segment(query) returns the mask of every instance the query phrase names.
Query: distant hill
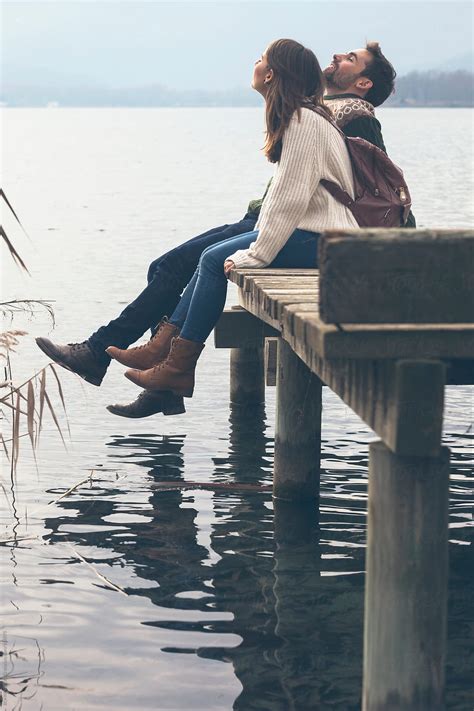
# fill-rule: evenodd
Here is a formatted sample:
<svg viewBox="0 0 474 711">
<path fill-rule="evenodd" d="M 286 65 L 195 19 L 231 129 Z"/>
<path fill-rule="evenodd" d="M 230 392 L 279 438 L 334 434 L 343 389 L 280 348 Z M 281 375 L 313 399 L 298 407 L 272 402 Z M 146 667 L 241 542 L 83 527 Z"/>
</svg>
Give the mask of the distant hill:
<svg viewBox="0 0 474 711">
<path fill-rule="evenodd" d="M 42 86 L 22 84 L 4 85 L 0 93 L 0 104 L 16 107 L 61 106 L 72 107 L 177 107 L 258 106 L 262 104 L 262 98 L 250 88 L 237 88 L 219 91 L 201 90 L 176 90 L 160 85 L 151 85 L 140 87 L 113 89 L 95 86 Z M 395 94 L 387 101 L 386 106 L 429 106 L 470 107 L 474 106 L 473 91 L 473 72 L 465 70 L 411 72 L 397 79 Z"/>
<path fill-rule="evenodd" d="M 474 103 L 473 81 L 474 75 L 472 71 L 458 70 L 449 72 L 445 71 L 413 72 L 397 79 L 395 94 L 386 102 L 386 106 L 421 106 L 472 107 Z"/>
<path fill-rule="evenodd" d="M 249 88 L 238 88 L 221 91 L 193 90 L 176 90 L 160 85 L 115 89 L 85 86 L 79 87 L 64 87 L 12 85 L 4 87 L 0 94 L 0 102 L 4 105 L 20 107 L 35 107 L 51 105 L 70 107 L 171 107 L 256 106 L 262 103 L 261 97 Z"/>
</svg>

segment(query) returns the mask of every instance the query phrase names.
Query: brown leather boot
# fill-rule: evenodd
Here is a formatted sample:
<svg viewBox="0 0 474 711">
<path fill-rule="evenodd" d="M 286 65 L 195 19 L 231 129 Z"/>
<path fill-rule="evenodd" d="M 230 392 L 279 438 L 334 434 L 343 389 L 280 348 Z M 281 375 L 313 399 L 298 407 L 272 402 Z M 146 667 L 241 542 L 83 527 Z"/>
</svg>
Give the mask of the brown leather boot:
<svg viewBox="0 0 474 711">
<path fill-rule="evenodd" d="M 191 397 L 194 389 L 196 363 L 204 347 L 204 344 L 177 337 L 172 340 L 170 352 L 166 360 L 154 367 L 145 371 L 135 370 L 129 370 L 125 372 L 125 376 L 134 383 L 148 390 L 165 390 L 170 391 L 176 395 L 181 395 L 185 397 Z"/>
<path fill-rule="evenodd" d="M 179 335 L 180 329 L 163 318 L 154 336 L 146 343 L 140 346 L 128 349 L 120 349 L 114 346 L 109 346 L 106 350 L 109 356 L 125 366 L 141 370 L 149 369 L 165 360 L 169 352 L 172 339 Z"/>
</svg>

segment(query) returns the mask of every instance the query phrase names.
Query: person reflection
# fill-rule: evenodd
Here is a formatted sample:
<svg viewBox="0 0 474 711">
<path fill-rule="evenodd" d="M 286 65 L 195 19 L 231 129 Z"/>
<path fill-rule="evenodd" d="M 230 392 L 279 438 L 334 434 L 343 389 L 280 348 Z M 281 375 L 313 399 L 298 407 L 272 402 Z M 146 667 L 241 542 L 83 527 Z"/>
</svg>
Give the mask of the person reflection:
<svg viewBox="0 0 474 711">
<path fill-rule="evenodd" d="M 127 490 L 128 478 L 104 489 L 104 483 L 93 479 L 92 487 L 71 499 L 65 498 L 59 503 L 62 513 L 45 521 L 51 531 L 50 542 L 54 543 L 65 540 L 63 531 L 68 531 L 67 539 L 80 553 L 91 562 L 91 547 L 110 551 L 112 560 L 120 552 L 123 565 L 132 571 L 130 577 L 159 583 L 152 587 L 126 588 L 127 593 L 145 595 L 159 606 L 180 607 L 178 594 L 191 590 L 205 590 L 203 580 L 209 576 L 209 569 L 203 570 L 203 562 L 208 556 L 208 550 L 197 542 L 196 510 L 191 504 L 183 476 L 184 464 L 182 450 L 185 436 L 166 437 L 136 436 L 115 438 L 109 445 L 114 449 L 113 459 L 135 463 L 148 469 L 150 481 L 145 484 L 145 491 L 150 492 L 147 503 L 143 504 L 142 489 L 135 493 Z M 108 559 L 101 555 L 100 562 Z"/>
</svg>

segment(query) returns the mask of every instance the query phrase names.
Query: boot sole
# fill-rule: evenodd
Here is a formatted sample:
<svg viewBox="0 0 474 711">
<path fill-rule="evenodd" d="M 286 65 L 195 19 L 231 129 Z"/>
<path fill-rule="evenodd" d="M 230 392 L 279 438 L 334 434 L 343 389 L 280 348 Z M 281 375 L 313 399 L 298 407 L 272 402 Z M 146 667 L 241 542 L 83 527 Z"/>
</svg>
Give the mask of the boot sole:
<svg viewBox="0 0 474 711">
<path fill-rule="evenodd" d="M 69 366 L 57 358 L 57 357 L 49 347 L 43 343 L 37 337 L 36 342 L 37 345 L 47 357 L 54 361 L 54 363 L 67 370 L 77 375 L 89 383 L 98 387 L 102 384 L 103 377 L 93 376 L 88 374 L 84 374 L 78 371 L 73 369 Z"/>
<path fill-rule="evenodd" d="M 155 415 L 162 414 L 165 416 L 176 415 L 182 414 L 186 412 L 185 407 L 165 408 L 162 410 L 144 415 L 134 414 L 128 414 L 123 411 L 119 408 L 116 408 L 112 405 L 110 405 L 105 408 L 113 414 L 122 417 L 132 419 L 141 419 Z"/>
</svg>

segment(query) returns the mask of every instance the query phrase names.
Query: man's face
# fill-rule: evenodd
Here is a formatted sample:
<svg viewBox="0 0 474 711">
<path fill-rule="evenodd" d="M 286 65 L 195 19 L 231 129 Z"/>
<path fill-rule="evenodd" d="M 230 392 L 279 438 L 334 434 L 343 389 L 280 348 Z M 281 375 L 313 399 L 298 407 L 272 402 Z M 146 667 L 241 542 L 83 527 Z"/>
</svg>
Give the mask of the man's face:
<svg viewBox="0 0 474 711">
<path fill-rule="evenodd" d="M 326 82 L 329 89 L 333 88 L 341 90 L 347 90 L 353 87 L 370 62 L 372 58 L 370 52 L 365 49 L 358 49 L 346 53 L 338 54 L 334 54 L 332 63 L 324 69 L 323 73 L 326 79 Z"/>
</svg>

